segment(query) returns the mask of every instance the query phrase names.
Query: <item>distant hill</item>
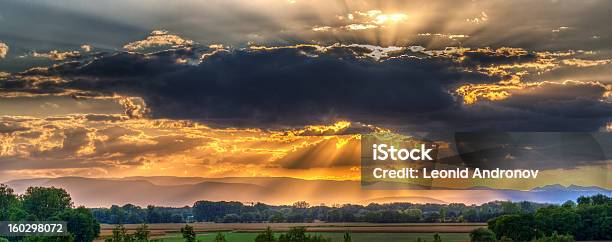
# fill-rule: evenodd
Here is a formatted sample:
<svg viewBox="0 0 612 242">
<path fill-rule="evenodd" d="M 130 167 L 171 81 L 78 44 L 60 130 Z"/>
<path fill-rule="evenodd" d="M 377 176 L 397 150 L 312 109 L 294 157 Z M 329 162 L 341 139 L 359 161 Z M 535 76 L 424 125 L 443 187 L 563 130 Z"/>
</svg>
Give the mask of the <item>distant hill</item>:
<svg viewBox="0 0 612 242">
<path fill-rule="evenodd" d="M 184 177 L 157 176 L 153 177 L 133 177 L 106 179 L 100 178 L 66 177 L 13 180 L 6 183 L 18 193 L 23 193 L 28 186 L 60 187 L 66 189 L 71 195 L 76 205 L 84 205 L 90 207 L 107 207 L 114 204 L 122 205 L 128 203 L 143 206 L 149 205 L 166 206 L 191 206 L 197 200 L 225 201 L 238 201 L 246 203 L 261 202 L 271 204 L 291 204 L 296 201 L 307 201 L 313 205 L 324 204 L 330 205 L 350 203 L 357 204 L 401 202 L 424 203 L 446 203 L 459 202 L 469 204 L 477 204 L 495 200 L 510 200 L 517 201 L 526 200 L 538 202 L 561 203 L 567 200 L 574 200 L 581 195 L 591 195 L 602 193 L 612 196 L 611 191 L 597 187 L 589 187 L 552 185 L 536 188 L 530 191 L 498 190 L 482 187 L 466 190 L 424 190 L 380 190 L 363 190 L 359 181 L 307 180 L 283 177 L 238 177 L 216 178 Z"/>
<path fill-rule="evenodd" d="M 577 192 L 581 191 L 594 192 L 610 192 L 610 190 L 607 190 L 599 187 L 593 186 L 584 187 L 580 186 L 573 185 L 567 186 L 568 187 L 559 184 L 556 184 L 552 185 L 548 185 L 531 189 L 531 191 L 538 192 L 548 192 L 552 191 L 569 192 Z"/>
<path fill-rule="evenodd" d="M 212 182 L 204 182 L 188 185 L 176 185 L 160 186 L 144 180 L 128 180 L 102 179 L 75 177 L 64 177 L 49 179 L 41 184 L 41 180 L 34 180 L 32 186 L 59 187 L 66 189 L 71 195 L 76 204 L 91 207 L 109 206 L 113 204 L 123 204 L 130 203 L 145 206 L 151 204 L 169 206 L 181 206 L 192 205 L 194 201 L 199 200 L 203 198 L 211 200 L 226 200 L 233 197 L 232 200 L 245 201 L 252 197 L 256 197 L 262 195 L 266 195 L 265 189 L 260 186 L 249 184 L 226 183 Z M 19 193 L 24 192 L 27 187 L 27 180 L 10 181 L 6 184 L 15 189 Z"/>
<path fill-rule="evenodd" d="M 385 197 L 365 200 L 364 203 L 377 203 L 381 204 L 388 203 L 410 203 L 425 204 L 429 203 L 434 204 L 447 204 L 447 202 L 441 200 L 425 197 L 408 196 L 406 197 Z"/>
</svg>

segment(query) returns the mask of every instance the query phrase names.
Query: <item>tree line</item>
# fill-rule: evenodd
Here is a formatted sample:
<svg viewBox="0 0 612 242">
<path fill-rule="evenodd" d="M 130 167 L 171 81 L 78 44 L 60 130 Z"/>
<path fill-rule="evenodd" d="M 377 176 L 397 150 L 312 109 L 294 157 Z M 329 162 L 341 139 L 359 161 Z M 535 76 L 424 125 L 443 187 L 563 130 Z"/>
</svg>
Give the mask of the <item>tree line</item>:
<svg viewBox="0 0 612 242">
<path fill-rule="evenodd" d="M 504 214 L 513 214 L 518 212 L 533 213 L 539 208 L 547 206 L 546 204 L 527 202 L 494 201 L 480 205 L 466 205 L 461 203 L 441 204 L 428 204 L 396 203 L 382 204 L 372 203 L 366 206 L 350 204 L 330 206 L 321 205 L 313 206 L 303 201 L 297 202 L 290 206 L 277 206 L 258 203 L 251 206 L 236 202 L 197 201 L 192 208 L 194 219 L 198 221 L 218 222 L 222 223 L 251 222 L 312 222 L 316 221 L 335 222 L 361 222 L 384 223 L 392 223 L 447 222 L 484 222 Z"/>
<path fill-rule="evenodd" d="M 114 205 L 109 208 L 91 208 L 93 214 L 98 221 L 109 224 L 176 223 L 188 222 L 192 220 L 200 222 L 239 223 L 270 222 L 312 222 L 316 221 L 335 222 L 403 223 L 408 222 L 416 223 L 423 222 L 485 222 L 491 219 L 505 214 L 524 213 L 533 213 L 539 208 L 547 206 L 546 204 L 527 202 L 494 201 L 480 205 L 466 205 L 461 203 L 443 204 L 424 204 L 402 203 L 379 204 L 373 203 L 366 206 L 349 204 L 329 206 L 322 205 L 312 206 L 308 203 L 303 201 L 297 202 L 292 205 L 283 205 L 279 206 L 260 203 L 248 205 L 238 202 L 230 202 L 196 201 L 192 207 L 173 208 L 149 206 L 144 208 L 136 205 L 128 204 L 121 206 Z"/>
<path fill-rule="evenodd" d="M 92 208 L 91 210 L 93 215 L 99 222 L 107 224 L 140 224 L 147 223 L 145 224 L 164 223 L 182 223 L 189 222 L 189 217 L 192 213 L 191 207 L 182 207 L 178 208 L 166 207 L 159 207 L 151 205 L 144 208 L 131 204 L 127 204 L 122 206 L 114 205 L 109 208 Z"/>
</svg>

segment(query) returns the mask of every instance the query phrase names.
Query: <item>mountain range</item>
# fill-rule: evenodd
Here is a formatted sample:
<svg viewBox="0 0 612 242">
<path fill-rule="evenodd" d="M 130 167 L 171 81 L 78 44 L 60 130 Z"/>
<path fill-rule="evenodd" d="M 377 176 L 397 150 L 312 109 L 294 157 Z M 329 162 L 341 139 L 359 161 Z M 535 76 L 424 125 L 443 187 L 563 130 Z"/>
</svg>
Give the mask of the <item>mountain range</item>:
<svg viewBox="0 0 612 242">
<path fill-rule="evenodd" d="M 526 191 L 477 187 L 466 190 L 428 190 L 424 189 L 402 190 L 363 190 L 359 181 L 307 180 L 283 177 L 236 177 L 214 178 L 158 176 L 150 177 L 96 178 L 73 177 L 41 178 L 14 180 L 4 183 L 21 195 L 30 186 L 59 187 L 66 189 L 70 193 L 75 204 L 90 207 L 108 207 L 115 204 L 120 205 L 129 203 L 141 206 L 151 205 L 180 207 L 193 205 L 197 200 L 226 201 L 239 201 L 244 203 L 291 204 L 297 201 L 306 201 L 312 204 L 324 204 L 328 205 L 349 203 L 358 204 L 400 202 L 425 203 L 454 203 L 479 204 L 495 200 L 528 201 L 547 203 L 561 203 L 567 200 L 573 200 L 582 195 L 594 195 L 600 193 L 612 196 L 612 191 L 600 187 L 564 186 L 556 184 L 536 188 Z"/>
</svg>

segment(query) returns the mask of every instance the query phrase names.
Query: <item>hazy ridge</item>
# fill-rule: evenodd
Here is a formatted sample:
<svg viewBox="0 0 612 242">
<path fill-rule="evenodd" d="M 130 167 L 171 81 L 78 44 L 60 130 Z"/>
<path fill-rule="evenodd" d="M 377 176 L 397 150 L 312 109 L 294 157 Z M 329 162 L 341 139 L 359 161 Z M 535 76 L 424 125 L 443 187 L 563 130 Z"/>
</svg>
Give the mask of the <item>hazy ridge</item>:
<svg viewBox="0 0 612 242">
<path fill-rule="evenodd" d="M 196 200 L 229 201 L 240 201 L 245 203 L 260 202 L 271 204 L 288 204 L 303 200 L 317 205 L 323 203 L 327 205 L 349 203 L 358 204 L 400 202 L 425 203 L 448 203 L 459 202 L 468 204 L 481 203 L 496 200 L 529 201 L 549 203 L 559 203 L 576 198 L 581 195 L 592 195 L 600 193 L 612 196 L 612 191 L 597 187 L 590 187 L 551 185 L 535 188 L 529 191 L 499 190 L 482 187 L 466 190 L 363 190 L 359 181 L 306 180 L 286 177 L 238 177 L 216 178 L 184 177 L 154 176 L 153 177 L 99 178 L 67 177 L 13 180 L 5 183 L 19 193 L 23 193 L 28 186 L 60 187 L 66 189 L 71 195 L 76 205 L 84 205 L 90 207 L 107 207 L 114 204 L 122 205 L 128 203 L 143 206 L 149 205 L 166 206 L 191 206 Z"/>
</svg>

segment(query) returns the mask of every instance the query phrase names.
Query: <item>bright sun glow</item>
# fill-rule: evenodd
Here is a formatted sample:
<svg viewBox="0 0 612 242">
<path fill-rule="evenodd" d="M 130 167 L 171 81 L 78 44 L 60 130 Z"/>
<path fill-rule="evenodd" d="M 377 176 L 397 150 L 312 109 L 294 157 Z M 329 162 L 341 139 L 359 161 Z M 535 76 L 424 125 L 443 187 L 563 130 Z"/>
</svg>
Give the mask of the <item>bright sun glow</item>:
<svg viewBox="0 0 612 242">
<path fill-rule="evenodd" d="M 389 15 L 383 14 L 376 16 L 374 21 L 373 22 L 377 24 L 393 23 L 397 23 L 403 21 L 404 21 L 409 17 L 405 14 L 399 13 L 395 14 L 391 14 Z"/>
</svg>

